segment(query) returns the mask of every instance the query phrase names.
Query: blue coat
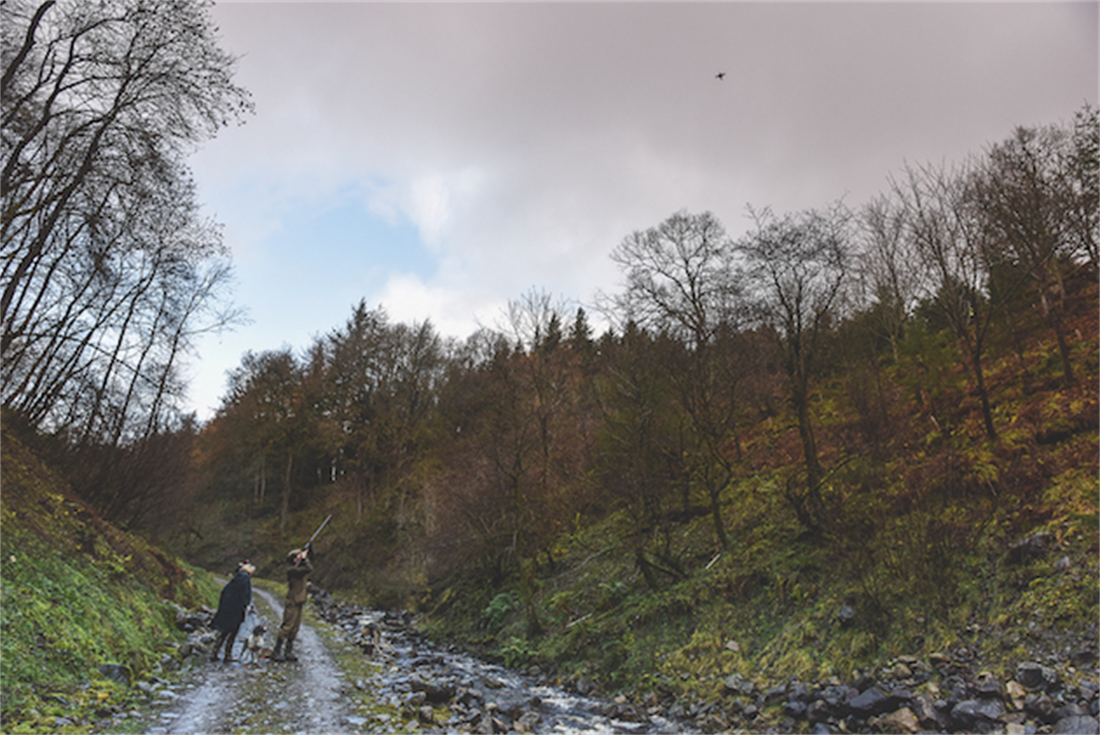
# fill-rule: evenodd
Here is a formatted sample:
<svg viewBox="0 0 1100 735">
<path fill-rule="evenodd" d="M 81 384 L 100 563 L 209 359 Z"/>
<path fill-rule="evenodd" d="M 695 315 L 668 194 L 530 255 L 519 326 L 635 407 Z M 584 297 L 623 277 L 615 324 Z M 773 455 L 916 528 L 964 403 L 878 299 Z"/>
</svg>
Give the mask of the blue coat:
<svg viewBox="0 0 1100 735">
<path fill-rule="evenodd" d="M 244 618 L 246 610 L 251 603 L 252 595 L 250 574 L 242 570 L 237 572 L 221 591 L 218 608 L 211 625 L 221 631 L 230 631 L 238 628 Z"/>
</svg>

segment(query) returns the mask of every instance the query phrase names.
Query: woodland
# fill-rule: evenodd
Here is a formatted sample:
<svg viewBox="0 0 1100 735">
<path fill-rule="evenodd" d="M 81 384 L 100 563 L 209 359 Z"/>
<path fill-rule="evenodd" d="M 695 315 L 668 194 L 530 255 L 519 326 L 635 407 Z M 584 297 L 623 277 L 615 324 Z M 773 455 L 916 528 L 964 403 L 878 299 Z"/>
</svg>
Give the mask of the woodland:
<svg viewBox="0 0 1100 735">
<path fill-rule="evenodd" d="M 834 202 L 799 213 L 749 207 L 749 231 L 733 238 L 712 213 L 679 211 L 648 229 L 627 234 L 612 253 L 624 286 L 580 306 L 535 288 L 513 301 L 498 323 L 460 339 L 445 339 L 428 323 L 401 324 L 364 300 L 309 345 L 245 353 L 215 416 L 203 425 L 182 410 L 181 364 L 195 335 L 234 321 L 216 298 L 228 288 L 228 261 L 216 227 L 201 218 L 183 160 L 190 147 L 251 110 L 246 93 L 230 81 L 231 61 L 210 42 L 202 13 L 180 2 L 184 37 L 120 2 L 116 22 L 143 30 L 99 39 L 102 44 L 130 44 L 125 55 L 62 55 L 111 24 L 89 20 L 77 4 L 50 27 L 52 6 L 5 3 L 5 87 L 2 247 L 3 419 L 103 520 L 201 567 L 221 570 L 246 557 L 274 579 L 285 554 L 331 512 L 334 520 L 315 544 L 315 585 L 373 605 L 421 610 L 437 629 L 514 662 L 569 665 L 607 680 L 641 681 L 667 664 L 689 671 L 704 650 L 712 663 L 735 631 L 754 666 L 778 674 L 820 675 L 894 654 L 958 645 L 973 627 L 1015 629 L 1035 610 L 1047 610 L 1047 628 L 1074 631 L 1095 654 L 1097 595 L 1099 129 L 1096 109 L 1086 105 L 1068 122 L 1020 128 L 959 162 L 907 166 L 869 203 Z M 1064 547 L 1074 573 L 1062 576 L 1018 550 L 1038 532 Z M 991 646 L 1006 663 L 1028 655 L 1008 633 Z M 133 134 L 147 120 L 175 121 L 152 135 Z M 119 73 L 118 57 L 145 60 Z M 79 97 L 107 102 L 61 109 Z M 52 40 L 33 44 L 35 28 Z"/>
</svg>

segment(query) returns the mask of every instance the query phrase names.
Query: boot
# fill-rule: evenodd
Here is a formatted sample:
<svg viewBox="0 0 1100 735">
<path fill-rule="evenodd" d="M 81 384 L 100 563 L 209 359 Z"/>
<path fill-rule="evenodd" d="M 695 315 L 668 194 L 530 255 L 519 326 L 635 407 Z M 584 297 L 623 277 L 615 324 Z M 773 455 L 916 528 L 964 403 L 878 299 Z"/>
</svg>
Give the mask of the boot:
<svg viewBox="0 0 1100 735">
<path fill-rule="evenodd" d="M 286 661 L 296 662 L 298 659 L 293 653 L 294 638 L 289 638 L 286 643 L 286 648 L 284 657 Z"/>
<path fill-rule="evenodd" d="M 217 661 L 219 652 L 227 637 L 227 633 L 223 632 L 218 635 L 210 660 L 212 663 Z"/>
<path fill-rule="evenodd" d="M 283 638 L 278 638 L 273 651 L 271 655 L 270 660 L 278 662 L 284 661 L 282 650 L 284 642 Z"/>
</svg>

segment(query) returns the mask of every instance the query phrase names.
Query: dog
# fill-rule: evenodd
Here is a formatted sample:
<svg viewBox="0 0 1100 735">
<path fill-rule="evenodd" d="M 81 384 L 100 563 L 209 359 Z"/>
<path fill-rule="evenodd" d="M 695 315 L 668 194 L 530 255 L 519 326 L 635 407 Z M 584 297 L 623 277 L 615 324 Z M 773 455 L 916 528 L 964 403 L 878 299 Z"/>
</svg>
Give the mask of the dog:
<svg viewBox="0 0 1100 735">
<path fill-rule="evenodd" d="M 270 649 L 264 649 L 264 635 L 266 632 L 266 627 L 262 625 L 258 625 L 253 628 L 252 632 L 245 641 L 244 649 L 241 656 L 241 663 L 252 662 L 257 662 L 263 655 L 265 651 Z"/>
</svg>

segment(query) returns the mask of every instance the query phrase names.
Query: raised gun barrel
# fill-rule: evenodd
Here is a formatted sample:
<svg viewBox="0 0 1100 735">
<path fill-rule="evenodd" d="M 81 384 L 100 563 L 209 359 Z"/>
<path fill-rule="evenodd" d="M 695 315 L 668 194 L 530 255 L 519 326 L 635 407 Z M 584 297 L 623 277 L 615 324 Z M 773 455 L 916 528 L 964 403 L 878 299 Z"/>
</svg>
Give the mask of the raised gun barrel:
<svg viewBox="0 0 1100 735">
<path fill-rule="evenodd" d="M 320 525 L 303 548 L 306 551 L 310 550 L 312 544 L 330 520 L 333 514 L 329 514 Z"/>
</svg>

